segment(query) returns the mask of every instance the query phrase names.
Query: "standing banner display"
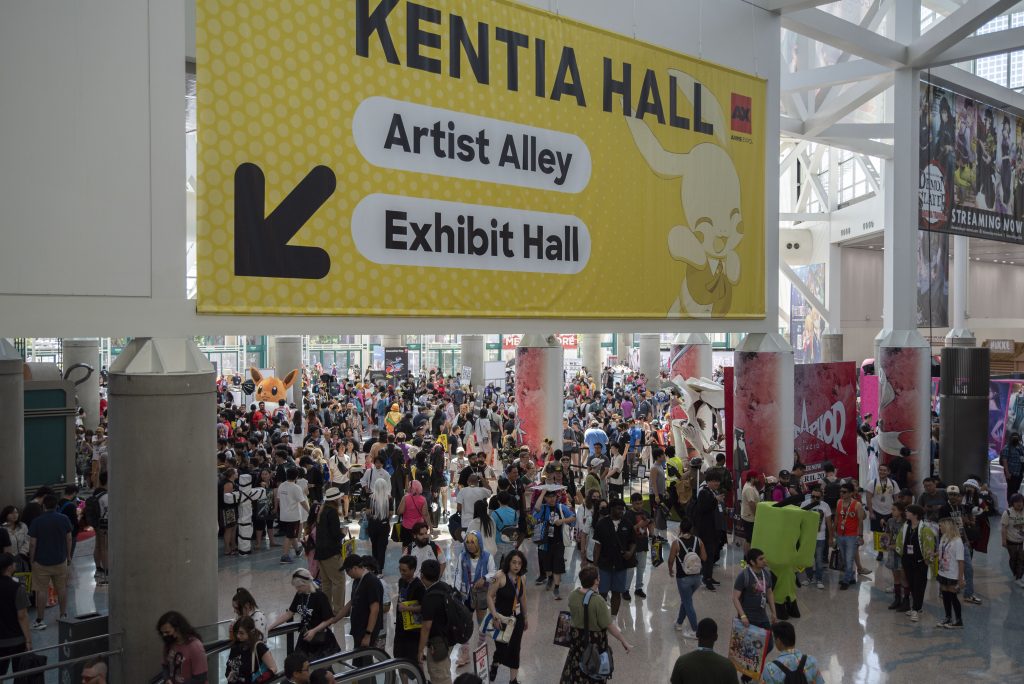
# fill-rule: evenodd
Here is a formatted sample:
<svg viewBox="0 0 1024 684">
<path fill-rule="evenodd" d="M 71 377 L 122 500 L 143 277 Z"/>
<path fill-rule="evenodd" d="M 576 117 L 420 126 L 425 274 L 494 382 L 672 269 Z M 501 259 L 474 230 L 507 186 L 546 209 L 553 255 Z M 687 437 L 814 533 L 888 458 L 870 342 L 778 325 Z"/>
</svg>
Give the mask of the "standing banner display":
<svg viewBox="0 0 1024 684">
<path fill-rule="evenodd" d="M 409 374 L 409 351 L 407 347 L 390 347 L 384 349 L 384 361 L 386 376 L 390 378 L 405 379 Z"/>
<path fill-rule="evenodd" d="M 856 382 L 857 369 L 854 361 L 822 364 L 797 364 L 794 369 L 795 388 L 794 397 L 794 449 L 799 460 L 806 466 L 805 482 L 824 479 L 824 463 L 831 462 L 835 467 L 838 478 L 856 477 L 858 473 L 856 434 L 857 389 Z"/>
<path fill-rule="evenodd" d="M 198 311 L 202 313 L 466 316 L 561 318 L 762 318 L 765 314 L 764 206 L 766 81 L 507 0 L 452 0 L 248 1 L 205 0 L 197 4 L 198 228 Z M 645 266 L 626 278 L 613 278 L 625 254 Z"/>
<path fill-rule="evenodd" d="M 1024 118 L 977 99 L 952 92 L 946 88 L 921 81 L 920 138 L 919 229 L 1024 244 L 1024 160 L 1019 152 L 1024 142 Z"/>
</svg>

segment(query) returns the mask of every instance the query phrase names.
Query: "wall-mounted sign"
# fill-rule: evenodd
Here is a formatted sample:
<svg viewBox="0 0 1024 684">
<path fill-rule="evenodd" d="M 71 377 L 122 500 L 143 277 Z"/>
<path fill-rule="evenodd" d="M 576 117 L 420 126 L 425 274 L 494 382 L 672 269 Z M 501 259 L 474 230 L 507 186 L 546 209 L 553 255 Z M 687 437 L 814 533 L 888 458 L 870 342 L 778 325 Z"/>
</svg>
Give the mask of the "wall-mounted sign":
<svg viewBox="0 0 1024 684">
<path fill-rule="evenodd" d="M 578 336 L 575 334 L 556 334 L 555 336 L 559 339 L 562 345 L 563 349 L 576 349 L 578 346 Z M 507 350 L 511 350 L 518 347 L 523 336 L 519 334 L 502 335 L 502 349 Z"/>
<path fill-rule="evenodd" d="M 988 341 L 988 346 L 991 352 L 996 353 L 1007 353 L 1011 354 L 1015 352 L 1015 341 L 1011 339 L 992 339 Z"/>
<path fill-rule="evenodd" d="M 590 318 L 758 318 L 764 316 L 764 161 L 765 81 L 506 0 L 451 0 L 247 1 L 205 0 L 197 5 L 198 223 L 198 311 L 205 313 L 336 314 Z M 623 257 L 643 266 L 620 278 Z"/>
</svg>

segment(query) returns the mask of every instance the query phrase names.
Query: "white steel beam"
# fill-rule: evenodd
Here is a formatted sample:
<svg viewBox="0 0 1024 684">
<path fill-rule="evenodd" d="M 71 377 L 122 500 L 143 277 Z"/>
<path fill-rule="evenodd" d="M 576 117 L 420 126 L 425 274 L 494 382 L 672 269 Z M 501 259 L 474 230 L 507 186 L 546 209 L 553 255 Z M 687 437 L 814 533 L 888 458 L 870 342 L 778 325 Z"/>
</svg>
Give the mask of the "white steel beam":
<svg viewBox="0 0 1024 684">
<path fill-rule="evenodd" d="M 824 212 L 809 213 L 804 212 L 779 213 L 779 221 L 784 222 L 798 223 L 805 222 L 827 222 L 830 218 L 830 213 Z"/>
<path fill-rule="evenodd" d="M 876 157 L 883 159 L 892 159 L 894 154 L 894 149 L 893 145 L 868 139 L 859 140 L 855 138 L 817 138 L 816 140 L 820 143 L 858 153 Z"/>
<path fill-rule="evenodd" d="M 768 11 L 784 13 L 806 9 L 828 4 L 835 0 L 748 0 L 750 4 L 759 7 Z"/>
<path fill-rule="evenodd" d="M 818 136 L 825 138 L 892 139 L 894 134 L 894 125 L 890 123 L 836 123 L 822 131 Z"/>
<path fill-rule="evenodd" d="M 929 73 L 956 86 L 958 85 L 974 93 L 981 98 L 1000 102 L 1012 109 L 1019 115 L 1024 115 L 1024 95 L 954 66 L 949 65 L 932 69 Z"/>
<path fill-rule="evenodd" d="M 928 65 L 932 59 L 970 35 L 978 28 L 1016 5 L 1021 0 L 968 0 L 965 4 L 948 16 L 911 44 L 908 51 L 909 64 L 919 67 Z"/>
<path fill-rule="evenodd" d="M 902 44 L 835 16 L 819 9 L 808 9 L 782 15 L 782 27 L 839 48 L 845 52 L 862 57 L 891 68 L 897 68 L 906 64 L 908 48 Z"/>
<path fill-rule="evenodd" d="M 809 137 L 816 136 L 891 86 L 893 81 L 893 76 L 891 72 L 882 76 L 851 85 L 842 93 L 826 108 L 816 113 L 805 121 L 804 134 Z"/>
<path fill-rule="evenodd" d="M 804 70 L 793 73 L 783 74 L 781 85 L 781 89 L 783 93 L 797 92 L 818 89 L 878 76 L 888 72 L 890 68 L 865 59 L 842 62 L 833 65 Z"/>
<path fill-rule="evenodd" d="M 968 37 L 932 58 L 921 64 L 921 68 L 929 68 L 971 60 L 1021 49 L 1024 44 L 1024 27 L 1019 27 L 981 35 Z M 784 75 L 782 84 L 786 84 Z"/>
<path fill-rule="evenodd" d="M 802 156 L 802 160 L 807 167 L 808 171 L 808 176 L 821 204 L 826 207 L 832 209 L 832 203 L 828 195 L 819 178 L 821 160 L 826 149 L 824 146 L 818 146 L 814 153 L 813 159 L 808 159 L 806 152 Z"/>
</svg>

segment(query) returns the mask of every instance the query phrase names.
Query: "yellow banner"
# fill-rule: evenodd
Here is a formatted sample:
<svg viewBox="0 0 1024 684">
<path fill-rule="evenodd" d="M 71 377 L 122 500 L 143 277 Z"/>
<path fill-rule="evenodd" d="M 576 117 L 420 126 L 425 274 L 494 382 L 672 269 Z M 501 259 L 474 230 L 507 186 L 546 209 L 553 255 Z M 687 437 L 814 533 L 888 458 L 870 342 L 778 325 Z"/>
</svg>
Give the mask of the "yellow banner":
<svg viewBox="0 0 1024 684">
<path fill-rule="evenodd" d="M 284 0 L 239 2 L 199 0 L 197 27 L 198 165 L 198 311 L 208 313 L 330 314 L 590 318 L 755 318 L 764 316 L 764 149 L 765 81 L 505 0 Z"/>
</svg>

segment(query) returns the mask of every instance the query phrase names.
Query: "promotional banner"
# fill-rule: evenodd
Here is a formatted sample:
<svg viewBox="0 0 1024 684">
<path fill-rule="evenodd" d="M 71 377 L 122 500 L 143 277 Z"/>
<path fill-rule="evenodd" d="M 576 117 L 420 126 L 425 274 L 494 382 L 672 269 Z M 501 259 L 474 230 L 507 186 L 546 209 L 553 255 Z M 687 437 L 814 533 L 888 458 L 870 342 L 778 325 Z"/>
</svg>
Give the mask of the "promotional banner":
<svg viewBox="0 0 1024 684">
<path fill-rule="evenodd" d="M 865 375 L 861 374 L 859 387 L 860 391 L 860 414 L 862 422 L 868 423 L 872 428 L 876 425 L 879 413 L 878 410 L 878 377 L 874 375 Z"/>
<path fill-rule="evenodd" d="M 928 231 L 918 231 L 917 306 L 917 327 L 949 327 L 949 236 Z"/>
<path fill-rule="evenodd" d="M 795 366 L 794 417 L 794 449 L 801 462 L 806 466 L 806 480 L 824 479 L 824 463 L 829 462 L 836 466 L 837 477 L 857 477 L 856 412 L 856 365 L 853 361 L 823 364 L 801 364 Z"/>
<path fill-rule="evenodd" d="M 780 470 L 792 468 L 794 458 L 792 440 L 793 363 L 791 354 L 779 352 L 737 352 L 735 354 L 733 415 L 733 458 L 742 464 L 745 460 L 749 468 L 768 475 L 777 475 Z"/>
<path fill-rule="evenodd" d="M 1024 244 L 1024 119 L 989 104 L 922 81 L 920 105 L 920 140 L 919 229 Z"/>
<path fill-rule="evenodd" d="M 407 347 L 389 347 L 384 349 L 384 369 L 387 377 L 402 379 L 408 376 L 409 372 L 409 351 Z"/>
<path fill-rule="evenodd" d="M 997 454 L 1001 451 L 1005 443 L 1006 431 L 1006 412 L 1011 383 L 1007 381 L 990 381 L 989 390 L 989 451 Z"/>
<path fill-rule="evenodd" d="M 880 461 L 887 462 L 906 446 L 911 452 L 909 460 L 913 469 L 907 480 L 915 494 L 920 491 L 922 479 L 931 473 L 930 427 L 931 363 L 930 348 L 923 346 L 889 347 L 880 345 L 876 368 L 878 374 L 879 420 L 881 424 L 876 436 L 881 450 Z"/>
<path fill-rule="evenodd" d="M 791 284 L 790 327 L 790 343 L 793 348 L 795 363 L 819 363 L 822 358 L 822 338 L 826 325 L 825 321 L 803 296 L 797 288 Z M 794 267 L 793 270 L 807 288 L 821 301 L 825 301 L 825 264 L 810 264 L 812 265 Z"/>
<path fill-rule="evenodd" d="M 706 377 L 710 379 L 712 375 L 712 346 L 706 335 L 699 334 L 683 334 L 677 335 L 669 351 L 668 372 L 668 378 L 674 382 L 684 381 L 689 378 L 699 378 Z"/>
<path fill-rule="evenodd" d="M 260 1 L 205 0 L 197 4 L 198 231 L 198 312 L 211 313 L 592 318 L 761 318 L 765 315 L 764 198 L 766 81 L 510 1 L 432 0 Z M 625 249 L 643 268 L 617 279 Z"/>
<path fill-rule="evenodd" d="M 545 338 L 538 335 L 527 335 L 524 345 L 517 347 L 515 361 L 515 396 L 517 411 L 515 419 L 515 429 L 518 443 L 528 446 L 534 456 L 542 452 L 544 438 L 552 440 L 554 449 L 560 449 L 562 444 L 563 366 L 563 352 L 554 336 Z"/>
<path fill-rule="evenodd" d="M 502 335 L 502 350 L 513 350 L 517 348 L 522 340 L 523 336 L 519 334 Z M 574 334 L 556 334 L 555 337 L 561 342 L 563 349 L 578 349 L 578 335 Z"/>
</svg>

